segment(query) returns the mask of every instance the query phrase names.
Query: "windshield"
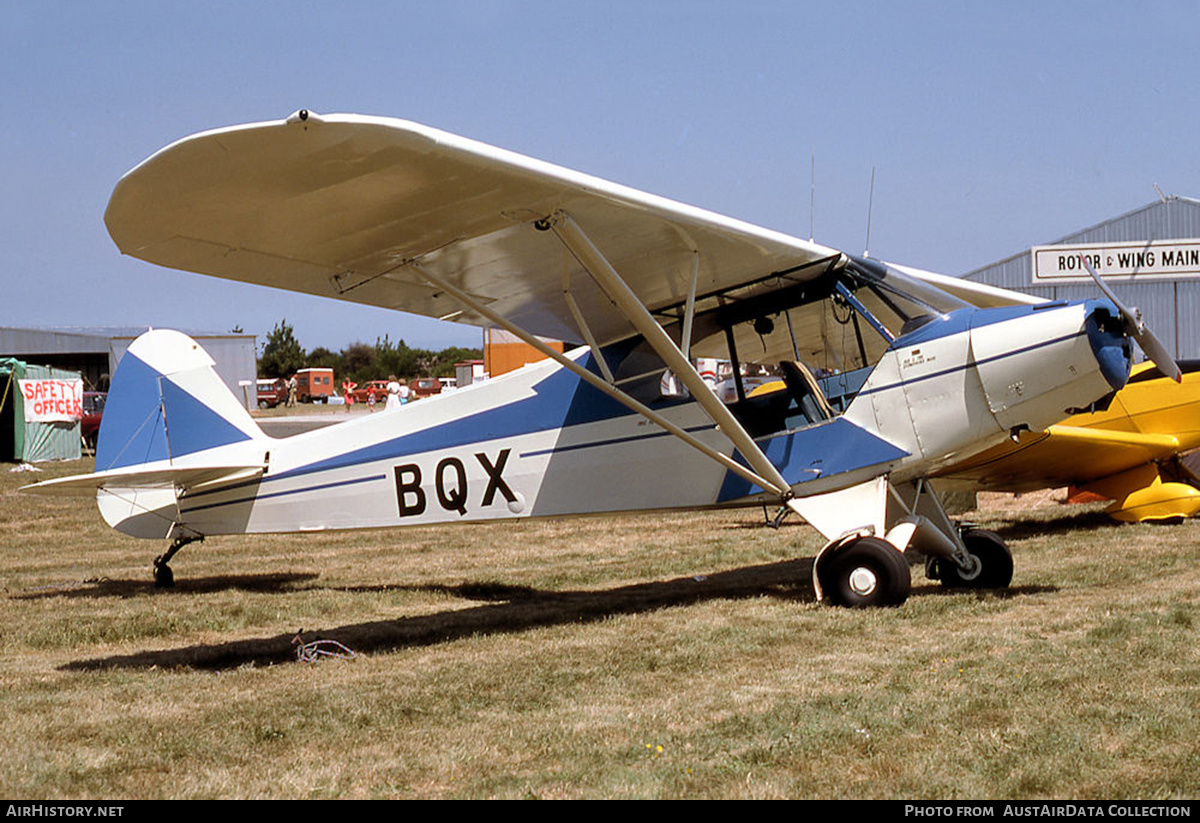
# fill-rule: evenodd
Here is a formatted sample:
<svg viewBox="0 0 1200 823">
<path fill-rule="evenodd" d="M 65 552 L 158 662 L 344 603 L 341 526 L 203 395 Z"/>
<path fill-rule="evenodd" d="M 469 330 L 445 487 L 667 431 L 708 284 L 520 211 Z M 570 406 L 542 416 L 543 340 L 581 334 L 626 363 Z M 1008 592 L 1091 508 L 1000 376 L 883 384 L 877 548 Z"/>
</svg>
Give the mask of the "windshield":
<svg viewBox="0 0 1200 823">
<path fill-rule="evenodd" d="M 894 339 L 915 329 L 928 320 L 968 306 L 965 302 L 877 261 L 853 259 L 846 267 L 804 283 L 766 290 L 739 300 L 730 298 L 726 305 L 697 318 L 693 355 L 735 359 L 745 364 L 773 365 L 785 360 L 800 360 L 817 372 L 840 373 L 874 365 Z"/>
</svg>

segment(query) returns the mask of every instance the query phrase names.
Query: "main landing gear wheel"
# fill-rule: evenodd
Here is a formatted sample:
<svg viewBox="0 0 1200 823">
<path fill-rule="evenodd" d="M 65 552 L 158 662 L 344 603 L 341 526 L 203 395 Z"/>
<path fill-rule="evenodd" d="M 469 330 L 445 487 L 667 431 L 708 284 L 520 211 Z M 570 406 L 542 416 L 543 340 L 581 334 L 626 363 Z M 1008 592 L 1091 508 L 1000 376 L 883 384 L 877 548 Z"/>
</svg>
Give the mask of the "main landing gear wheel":
<svg viewBox="0 0 1200 823">
<path fill-rule="evenodd" d="M 1011 553 L 1005 542 L 996 533 L 982 529 L 968 529 L 961 536 L 972 562 L 972 567 L 966 571 L 947 559 L 937 560 L 937 571 L 943 585 L 950 588 L 971 588 L 980 589 L 1005 588 L 1011 583 L 1014 567 Z"/>
<path fill-rule="evenodd" d="M 904 555 L 884 539 L 868 536 L 859 539 L 823 558 L 817 573 L 823 592 L 834 605 L 850 607 L 896 606 L 905 602 L 911 590 L 911 576 L 908 562 Z"/>
</svg>

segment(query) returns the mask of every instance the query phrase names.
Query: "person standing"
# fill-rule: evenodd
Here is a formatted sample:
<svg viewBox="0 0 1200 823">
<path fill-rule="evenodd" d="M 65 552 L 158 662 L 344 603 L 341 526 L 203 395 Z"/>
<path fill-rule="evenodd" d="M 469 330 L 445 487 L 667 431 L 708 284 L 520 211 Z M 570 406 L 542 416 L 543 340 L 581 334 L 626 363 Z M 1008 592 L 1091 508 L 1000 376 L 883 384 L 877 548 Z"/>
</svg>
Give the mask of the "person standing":
<svg viewBox="0 0 1200 823">
<path fill-rule="evenodd" d="M 397 380 L 395 375 L 389 375 L 389 380 L 387 386 L 387 397 L 385 411 L 389 411 L 399 409 L 401 404 L 400 394 L 401 390 L 401 385 Z"/>
<path fill-rule="evenodd" d="M 347 413 L 351 412 L 355 400 L 354 391 L 358 385 L 348 378 L 345 378 L 342 385 L 344 402 Z"/>
<path fill-rule="evenodd" d="M 294 374 L 287 380 L 287 386 L 288 396 L 286 404 L 287 407 L 295 407 L 297 401 L 298 383 L 296 376 Z"/>
</svg>

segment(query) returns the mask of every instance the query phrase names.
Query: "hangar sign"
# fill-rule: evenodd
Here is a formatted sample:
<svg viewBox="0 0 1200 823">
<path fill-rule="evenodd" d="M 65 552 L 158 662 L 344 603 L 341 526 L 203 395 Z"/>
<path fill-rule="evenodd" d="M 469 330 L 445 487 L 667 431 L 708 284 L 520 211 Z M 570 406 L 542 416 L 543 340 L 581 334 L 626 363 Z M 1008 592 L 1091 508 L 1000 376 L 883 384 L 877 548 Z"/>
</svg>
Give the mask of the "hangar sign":
<svg viewBox="0 0 1200 823">
<path fill-rule="evenodd" d="M 1177 240 L 1038 246 L 1031 249 L 1033 278 L 1034 283 L 1065 280 L 1089 280 L 1090 276 L 1079 258 L 1083 255 L 1095 270 L 1104 278 L 1200 278 L 1200 239 Z"/>
<path fill-rule="evenodd" d="M 18 381 L 24 402 L 24 422 L 71 422 L 80 420 L 82 416 L 83 379 L 69 379 L 46 378 L 42 379 L 22 379 Z"/>
</svg>

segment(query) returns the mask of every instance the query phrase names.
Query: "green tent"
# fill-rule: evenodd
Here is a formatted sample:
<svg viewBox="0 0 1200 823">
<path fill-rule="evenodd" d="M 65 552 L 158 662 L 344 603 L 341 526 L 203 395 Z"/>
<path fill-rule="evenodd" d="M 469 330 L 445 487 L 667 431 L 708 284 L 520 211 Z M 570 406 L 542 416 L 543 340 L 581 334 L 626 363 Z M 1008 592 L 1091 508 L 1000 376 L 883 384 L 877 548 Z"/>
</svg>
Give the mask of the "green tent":
<svg viewBox="0 0 1200 823">
<path fill-rule="evenodd" d="M 15 462 L 21 461 L 34 462 L 53 460 L 78 459 L 82 456 L 80 422 L 26 422 L 24 402 L 18 381 L 29 379 L 80 379 L 80 373 L 27 364 L 12 358 L 0 358 L 0 461 Z"/>
</svg>

